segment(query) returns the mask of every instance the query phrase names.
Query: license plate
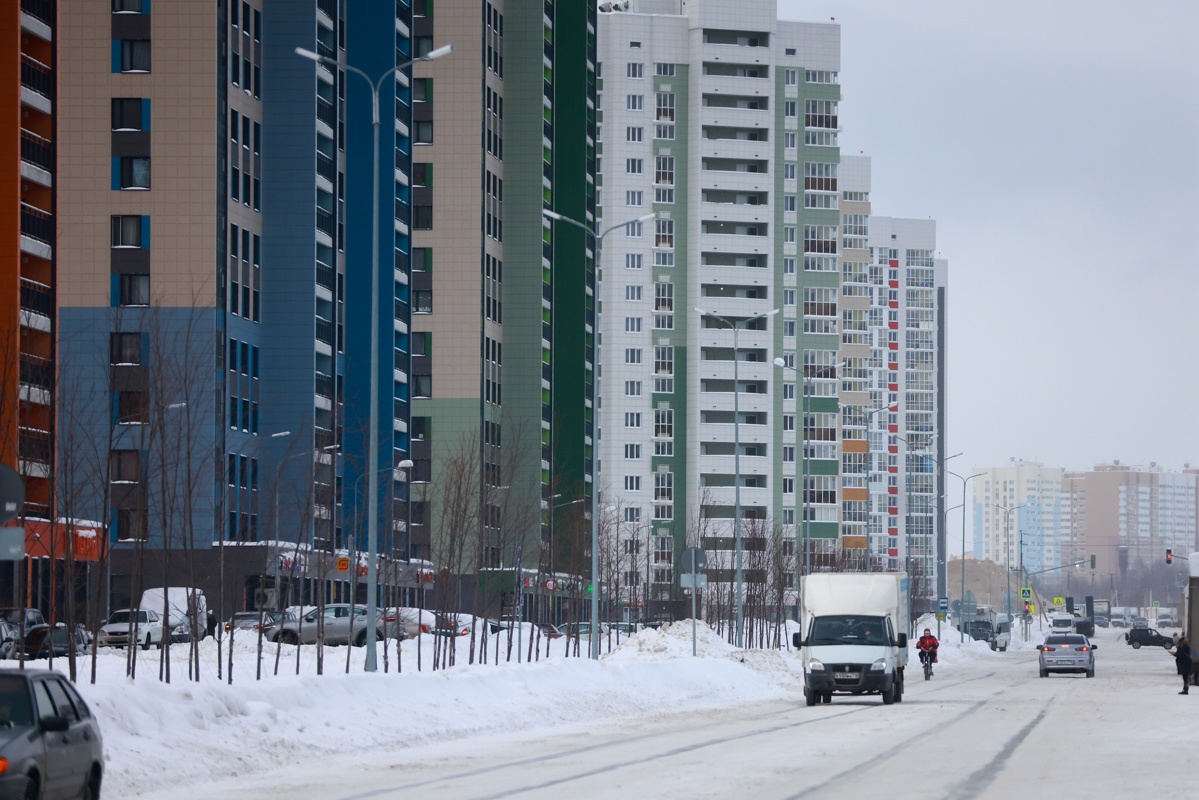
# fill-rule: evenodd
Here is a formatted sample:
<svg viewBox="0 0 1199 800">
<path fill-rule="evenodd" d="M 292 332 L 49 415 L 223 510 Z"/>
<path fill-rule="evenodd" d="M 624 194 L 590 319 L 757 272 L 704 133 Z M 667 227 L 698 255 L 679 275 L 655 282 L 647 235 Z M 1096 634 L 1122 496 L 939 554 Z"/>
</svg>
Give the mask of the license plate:
<svg viewBox="0 0 1199 800">
<path fill-rule="evenodd" d="M 838 680 L 856 680 L 860 678 L 860 673 L 856 672 L 834 672 L 834 678 Z"/>
</svg>

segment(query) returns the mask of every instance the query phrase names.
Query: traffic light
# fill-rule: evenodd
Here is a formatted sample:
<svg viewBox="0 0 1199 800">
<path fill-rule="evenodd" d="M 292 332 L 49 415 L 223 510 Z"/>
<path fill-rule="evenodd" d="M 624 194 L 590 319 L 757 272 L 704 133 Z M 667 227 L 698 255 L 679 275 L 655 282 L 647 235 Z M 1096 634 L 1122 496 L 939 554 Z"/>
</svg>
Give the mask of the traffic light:
<svg viewBox="0 0 1199 800">
<path fill-rule="evenodd" d="M 1090 569 L 1095 571 L 1097 563 L 1097 556 L 1094 552 L 1090 556 Z"/>
<path fill-rule="evenodd" d="M 1172 548 L 1166 548 L 1166 561 L 1167 565 L 1172 565 L 1173 555 Z"/>
<path fill-rule="evenodd" d="M 1024 611 L 1025 615 L 1029 615 L 1031 612 L 1030 602 L 1025 602 L 1024 605 Z"/>
</svg>

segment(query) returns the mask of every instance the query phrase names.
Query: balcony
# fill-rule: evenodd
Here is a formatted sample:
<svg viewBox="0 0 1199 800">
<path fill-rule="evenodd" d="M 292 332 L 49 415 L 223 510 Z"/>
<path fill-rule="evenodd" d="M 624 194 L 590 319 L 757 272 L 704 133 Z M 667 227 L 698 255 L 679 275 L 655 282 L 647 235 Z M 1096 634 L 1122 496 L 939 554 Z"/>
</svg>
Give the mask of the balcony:
<svg viewBox="0 0 1199 800">
<path fill-rule="evenodd" d="M 336 277 L 334 268 L 322 262 L 318 261 L 316 265 L 316 279 L 317 285 L 322 287 L 331 291 L 335 288 L 335 281 Z"/>
<path fill-rule="evenodd" d="M 52 4 L 51 0 L 21 0 L 21 10 L 39 21 L 49 25 L 52 23 Z"/>
<path fill-rule="evenodd" d="M 318 207 L 316 211 L 316 227 L 318 231 L 327 235 L 332 239 L 335 228 L 334 220 L 332 212 Z"/>
<path fill-rule="evenodd" d="M 30 89 L 48 100 L 54 100 L 54 79 L 52 71 L 48 66 L 22 53 L 21 60 L 21 80 L 22 86 Z"/>
<path fill-rule="evenodd" d="M 53 388 L 54 371 L 53 364 L 49 359 L 28 355 L 21 355 L 19 365 L 19 380 L 21 384 L 49 390 Z"/>
<path fill-rule="evenodd" d="M 52 171 L 53 163 L 51 152 L 51 142 L 45 138 L 24 130 L 21 133 L 21 160 L 48 172 Z"/>
<path fill-rule="evenodd" d="M 322 397 L 332 399 L 334 395 L 334 377 L 323 373 L 317 372 L 315 376 L 315 393 Z"/>
<path fill-rule="evenodd" d="M 317 317 L 315 320 L 315 334 L 317 341 L 327 344 L 331 346 L 334 340 L 334 327 L 331 321 Z"/>
<path fill-rule="evenodd" d="M 338 20 L 337 7 L 337 0 L 317 0 L 317 8 L 327 16 L 331 20 Z"/>
<path fill-rule="evenodd" d="M 328 126 L 331 130 L 336 130 L 336 109 L 334 105 L 328 101 L 318 97 L 317 100 L 317 119 Z"/>
<path fill-rule="evenodd" d="M 22 278 L 20 288 L 20 310 L 38 314 L 48 318 L 53 315 L 53 298 L 50 287 Z"/>
<path fill-rule="evenodd" d="M 18 445 L 19 458 L 24 461 L 48 464 L 51 459 L 51 436 L 49 432 L 25 428 L 20 428 Z"/>
<path fill-rule="evenodd" d="M 43 243 L 52 245 L 53 241 L 55 228 L 53 219 L 51 215 L 35 207 L 22 203 L 21 208 L 21 231 L 22 235 Z"/>
</svg>

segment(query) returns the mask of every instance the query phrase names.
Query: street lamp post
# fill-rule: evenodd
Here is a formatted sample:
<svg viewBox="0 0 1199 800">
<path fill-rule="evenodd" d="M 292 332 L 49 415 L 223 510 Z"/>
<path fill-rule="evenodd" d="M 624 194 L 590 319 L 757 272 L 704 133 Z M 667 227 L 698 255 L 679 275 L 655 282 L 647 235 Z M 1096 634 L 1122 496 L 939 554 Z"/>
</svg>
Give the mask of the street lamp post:
<svg viewBox="0 0 1199 800">
<path fill-rule="evenodd" d="M 870 475 L 873 464 L 872 450 L 869 437 L 872 426 L 874 416 L 880 412 L 897 410 L 898 406 L 897 402 L 865 411 L 866 422 L 867 462 L 866 466 L 867 472 L 867 496 L 870 497 Z M 869 560 L 867 564 L 867 571 L 872 573 L 873 561 L 869 556 L 870 550 L 868 541 L 867 554 Z M 868 509 L 873 505 L 872 501 L 868 500 Z M 880 566 L 882 566 L 882 553 L 880 553 Z"/>
<path fill-rule="evenodd" d="M 743 647 L 743 581 L 740 488 L 739 401 L 739 355 L 738 332 L 752 322 L 778 314 L 780 309 L 772 309 L 735 321 L 696 306 L 695 311 L 701 315 L 714 319 L 728 326 L 733 332 L 733 340 L 734 384 L 733 388 L 734 410 L 734 500 L 735 594 L 736 624 L 736 644 L 738 648 Z"/>
<path fill-rule="evenodd" d="M 371 279 L 370 392 L 368 437 L 368 455 L 367 474 L 374 476 L 378 473 L 379 412 L 378 407 L 379 379 L 378 373 L 379 327 L 379 157 L 380 124 L 379 95 L 383 82 L 414 63 L 433 60 L 453 52 L 453 44 L 434 49 L 424 56 L 412 59 L 389 69 L 376 81 L 359 69 L 299 47 L 295 48 L 295 53 L 302 57 L 360 75 L 369 84 L 372 94 L 373 155 L 373 187 Z M 377 600 L 378 498 L 377 487 L 372 487 L 368 500 L 368 525 L 367 604 L 368 618 L 373 618 L 377 610 Z M 377 670 L 375 626 L 367 624 L 365 671 L 372 672 Z"/>
<path fill-rule="evenodd" d="M 947 516 L 949 512 L 955 510 L 961 506 L 957 505 L 942 510 L 940 514 L 943 529 L 947 524 Z M 943 551 L 940 558 L 941 564 L 941 568 L 945 573 L 947 580 L 947 554 Z M 940 639 L 941 633 L 941 621 L 938 617 L 937 630 L 937 638 Z M 938 499 L 943 501 L 943 497 Z M 949 591 L 946 587 L 946 593 Z"/>
<path fill-rule="evenodd" d="M 991 504 L 995 507 L 1005 511 L 1004 539 L 1005 545 L 1005 562 L 1007 577 L 1007 585 L 1005 599 L 1005 612 L 1008 616 L 1010 625 L 1011 606 L 1010 583 L 1010 515 L 1012 511 L 1033 505 L 1032 503 L 1024 503 L 1011 507 L 1007 507 L 997 504 Z"/>
<path fill-rule="evenodd" d="M 593 360 L 593 430 L 592 441 L 593 463 L 593 496 L 591 520 L 591 612 L 589 630 L 591 658 L 598 660 L 600 647 L 599 626 L 599 601 L 600 583 L 599 560 L 599 509 L 598 505 L 600 481 L 600 429 L 602 400 L 600 390 L 599 370 L 600 362 L 600 324 L 599 281 L 597 276 L 593 298 L 594 317 L 593 326 L 594 355 Z M 542 208 L 542 214 L 548 219 L 573 225 L 583 230 L 595 239 L 595 265 L 597 273 L 601 263 L 600 256 L 603 238 L 613 231 L 656 218 L 656 213 L 652 213 L 608 227 L 597 233 L 591 226 L 551 210 Z"/>
<path fill-rule="evenodd" d="M 415 463 L 412 459 L 403 459 L 398 463 L 397 468 L 404 470 L 405 478 L 406 508 L 405 533 L 405 559 L 411 570 L 412 552 L 412 480 Z M 417 570 L 417 591 L 421 590 L 422 586 L 419 579 L 421 571 Z"/>
<path fill-rule="evenodd" d="M 953 475 L 963 481 L 962 499 L 961 564 L 961 593 L 959 599 L 958 625 L 960 634 L 960 641 L 964 644 L 964 628 L 961 617 L 961 610 L 964 604 L 965 590 L 965 535 L 966 513 L 966 490 L 968 482 L 973 479 L 982 476 L 987 473 L 978 473 L 965 477 L 948 470 L 947 474 Z"/>
</svg>

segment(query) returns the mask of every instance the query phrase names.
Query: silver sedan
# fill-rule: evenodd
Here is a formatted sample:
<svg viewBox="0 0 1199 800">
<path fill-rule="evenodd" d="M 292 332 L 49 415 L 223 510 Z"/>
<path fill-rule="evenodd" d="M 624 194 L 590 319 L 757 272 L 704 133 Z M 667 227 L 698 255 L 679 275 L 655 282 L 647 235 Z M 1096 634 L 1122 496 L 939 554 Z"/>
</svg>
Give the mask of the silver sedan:
<svg viewBox="0 0 1199 800">
<path fill-rule="evenodd" d="M 1037 646 L 1039 657 L 1040 677 L 1045 678 L 1052 672 L 1066 672 L 1085 673 L 1087 678 L 1093 678 L 1095 673 L 1094 651 L 1098 648 L 1088 638 L 1080 634 L 1049 634 L 1043 644 Z"/>
</svg>

